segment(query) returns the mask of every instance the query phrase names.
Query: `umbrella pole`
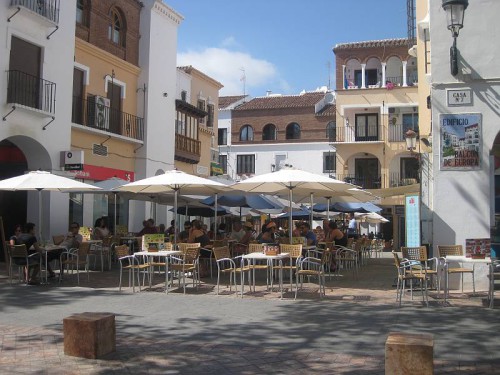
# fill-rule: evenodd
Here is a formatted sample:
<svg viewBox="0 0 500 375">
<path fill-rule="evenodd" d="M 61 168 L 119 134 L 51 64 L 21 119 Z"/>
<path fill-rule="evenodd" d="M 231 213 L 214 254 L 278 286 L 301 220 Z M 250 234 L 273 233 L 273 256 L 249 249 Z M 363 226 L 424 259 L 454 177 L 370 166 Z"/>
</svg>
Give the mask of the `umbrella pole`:
<svg viewBox="0 0 500 375">
<path fill-rule="evenodd" d="M 117 231 L 116 233 L 117 225 L 117 221 L 116 223 L 117 217 L 117 193 L 113 193 L 114 197 L 114 232 L 113 232 L 116 237 Z"/>
<path fill-rule="evenodd" d="M 292 187 L 289 187 L 289 238 L 290 242 L 288 243 L 292 244 L 292 231 L 293 221 L 292 204 L 293 198 Z"/>
<path fill-rule="evenodd" d="M 36 189 L 38 190 L 39 200 L 39 208 L 38 217 L 39 235 L 39 241 L 42 242 L 42 231 L 43 233 L 42 224 L 42 209 L 43 211 L 42 202 L 42 189 Z"/>
<path fill-rule="evenodd" d="M 174 191 L 174 217 L 178 218 L 177 217 L 177 208 L 178 204 L 177 200 L 178 196 L 177 197 L 178 192 L 178 188 L 175 188 Z M 176 249 L 177 241 L 177 232 L 178 220 L 174 220 L 174 249 Z"/>
<path fill-rule="evenodd" d="M 327 220 L 330 220 L 330 216 L 329 218 L 330 212 L 330 201 L 331 197 L 327 197 Z"/>
<path fill-rule="evenodd" d="M 313 193 L 310 193 L 310 229 L 313 230 L 313 198 Z"/>
<path fill-rule="evenodd" d="M 215 193 L 214 198 L 214 227 L 213 236 L 213 240 L 216 240 L 217 238 L 218 229 L 217 224 L 217 218 L 218 200 L 218 193 Z"/>
</svg>

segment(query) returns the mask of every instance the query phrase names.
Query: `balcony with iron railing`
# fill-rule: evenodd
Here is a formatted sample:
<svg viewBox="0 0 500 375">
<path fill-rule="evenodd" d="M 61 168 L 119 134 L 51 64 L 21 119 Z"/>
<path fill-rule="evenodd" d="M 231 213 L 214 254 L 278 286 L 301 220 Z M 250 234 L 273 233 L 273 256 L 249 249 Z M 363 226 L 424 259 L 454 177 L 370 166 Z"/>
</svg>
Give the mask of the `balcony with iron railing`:
<svg viewBox="0 0 500 375">
<path fill-rule="evenodd" d="M 399 124 L 389 124 L 388 127 L 388 138 L 389 142 L 405 142 L 405 134 L 408 129 L 413 129 L 418 135 L 419 131 L 418 126 L 411 126 Z"/>
<path fill-rule="evenodd" d="M 72 109 L 72 122 L 76 124 L 95 129 L 131 138 L 141 141 L 144 141 L 144 122 L 143 118 L 139 117 L 108 107 L 97 101 L 95 96 L 90 96 L 87 100 L 74 95 Z"/>
<path fill-rule="evenodd" d="M 180 161 L 185 162 L 191 164 L 195 164 L 199 163 L 201 155 L 201 141 L 179 134 L 175 134 L 175 154 L 174 159 Z"/>
<path fill-rule="evenodd" d="M 382 133 L 383 134 L 381 125 L 374 125 L 362 126 L 348 125 L 346 126 L 337 126 L 335 130 L 330 131 L 329 138 L 330 142 L 342 143 L 361 142 L 366 142 L 383 141 Z"/>
<path fill-rule="evenodd" d="M 6 72 L 8 76 L 7 81 L 7 104 L 15 106 L 18 105 L 38 110 L 52 114 L 55 114 L 56 92 L 56 84 L 47 80 L 16 70 L 10 70 Z"/>
<path fill-rule="evenodd" d="M 11 0 L 10 3 L 11 7 L 22 7 L 47 19 L 56 24 L 60 23 L 59 22 L 60 0 Z"/>
<path fill-rule="evenodd" d="M 347 174 L 335 174 L 335 179 L 353 184 L 365 189 L 381 189 L 415 184 L 420 182 L 419 170 L 411 170 L 404 173 L 396 172 L 383 173 L 375 175 Z"/>
</svg>

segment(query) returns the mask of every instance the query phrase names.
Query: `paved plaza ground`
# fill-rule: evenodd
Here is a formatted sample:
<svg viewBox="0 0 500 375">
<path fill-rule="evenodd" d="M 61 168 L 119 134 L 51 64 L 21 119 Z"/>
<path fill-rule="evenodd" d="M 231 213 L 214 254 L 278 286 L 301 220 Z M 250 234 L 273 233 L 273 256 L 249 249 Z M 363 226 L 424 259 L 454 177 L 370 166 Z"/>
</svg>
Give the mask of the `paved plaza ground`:
<svg viewBox="0 0 500 375">
<path fill-rule="evenodd" d="M 401 308 L 396 305 L 394 284 L 395 269 L 390 258 L 371 259 L 368 265 L 363 267 L 357 279 L 350 274 L 328 280 L 325 298 L 319 300 L 316 286 L 312 284 L 294 300 L 288 284 L 282 301 L 277 292 L 268 292 L 263 284 L 256 291 L 239 298 L 223 286 L 221 295 L 216 296 L 215 279 L 206 279 L 197 291 L 189 287 L 186 296 L 176 289 L 165 295 L 159 276 L 153 289 L 134 293 L 128 288 L 118 290 L 119 269 L 114 266 L 112 271 L 91 272 L 89 282 L 83 275 L 80 286 L 76 286 L 76 276 L 67 277 L 60 286 L 55 280 L 49 285 L 35 286 L 9 285 L 3 267 L 0 280 L 0 374 L 146 374 L 384 374 L 384 352 L 387 335 L 391 332 L 433 333 L 434 337 L 434 362 L 436 374 L 500 374 L 500 306 L 490 309 L 486 307 L 486 292 L 472 296 L 456 292 L 446 304 L 432 292 L 428 309 L 423 305 L 417 293 L 413 301 L 407 295 Z M 63 317 L 82 312 L 110 312 L 116 314 L 116 352 L 96 361 L 64 355 L 62 327 Z"/>
</svg>

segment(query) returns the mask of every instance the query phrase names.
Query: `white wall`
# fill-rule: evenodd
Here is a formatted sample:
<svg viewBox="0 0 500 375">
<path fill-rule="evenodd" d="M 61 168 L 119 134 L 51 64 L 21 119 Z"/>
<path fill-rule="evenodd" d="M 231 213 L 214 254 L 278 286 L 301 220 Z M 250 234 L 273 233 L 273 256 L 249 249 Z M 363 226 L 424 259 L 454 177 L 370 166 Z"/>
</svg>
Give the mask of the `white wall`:
<svg viewBox="0 0 500 375">
<path fill-rule="evenodd" d="M 430 8 L 432 80 L 433 154 L 434 193 L 433 198 L 434 215 L 433 222 L 434 248 L 440 244 L 458 244 L 465 245 L 465 239 L 482 238 L 490 238 L 490 228 L 492 224 L 492 209 L 494 209 L 494 199 L 491 188 L 493 181 L 490 153 L 493 142 L 500 129 L 500 71 L 497 63 L 500 57 L 500 51 L 497 47 L 500 28 L 497 17 L 500 12 L 500 2 L 496 0 L 476 0 L 470 2 L 465 14 L 464 27 L 460 32 L 457 42 L 459 53 L 459 74 L 454 78 L 450 72 L 449 49 L 452 44 L 451 32 L 447 30 L 445 13 L 441 6 L 441 2 L 429 2 Z M 481 158 L 481 169 L 473 171 L 440 171 L 440 132 L 439 115 L 448 113 L 480 113 L 482 117 L 481 139 L 482 143 Z M 446 89 L 460 89 L 471 88 L 473 92 L 473 104 L 469 106 L 451 107 L 447 106 Z M 476 274 L 476 279 L 484 284 L 484 277 Z M 484 267 L 480 272 L 484 274 L 486 271 Z"/>
<path fill-rule="evenodd" d="M 56 83 L 56 108 L 53 122 L 43 131 L 43 126 L 51 121 L 51 114 L 29 109 L 18 109 L 8 116 L 6 121 L 2 121 L 0 129 L 0 140 L 9 139 L 22 149 L 28 161 L 28 169 L 33 170 L 40 168 L 47 170 L 60 171 L 60 151 L 70 150 L 73 67 L 75 36 L 75 22 L 76 0 L 65 0 L 60 3 L 59 28 L 48 40 L 48 35 L 55 30 L 55 26 L 51 25 L 46 19 L 23 9 L 7 23 L 7 18 L 15 13 L 16 8 L 11 8 L 8 1 L 0 1 L 0 71 L 0 116 L 4 116 L 12 109 L 6 105 L 7 83 L 7 71 L 9 67 L 10 46 L 12 35 L 16 36 L 42 48 L 41 68 L 43 79 Z M 64 194 L 43 194 L 43 208 L 44 237 L 48 238 L 51 233 L 63 233 L 67 231 L 68 214 L 68 196 Z M 29 193 L 27 220 L 38 224 L 38 195 Z"/>
</svg>

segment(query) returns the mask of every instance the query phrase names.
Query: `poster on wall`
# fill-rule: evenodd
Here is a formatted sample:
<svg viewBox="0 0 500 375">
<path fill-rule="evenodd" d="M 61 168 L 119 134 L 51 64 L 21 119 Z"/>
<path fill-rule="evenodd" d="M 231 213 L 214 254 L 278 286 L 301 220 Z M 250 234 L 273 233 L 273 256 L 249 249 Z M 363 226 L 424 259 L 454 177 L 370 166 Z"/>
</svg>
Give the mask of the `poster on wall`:
<svg viewBox="0 0 500 375">
<path fill-rule="evenodd" d="M 484 238 L 480 239 L 465 239 L 466 251 L 466 257 L 477 257 L 481 258 L 482 257 L 489 256 L 491 248 L 491 238 Z"/>
<path fill-rule="evenodd" d="M 441 147 L 440 152 L 440 170 L 476 170 L 481 168 L 481 114 L 474 114 L 467 113 L 463 114 L 440 114 Z"/>
<path fill-rule="evenodd" d="M 410 195 L 405 195 L 405 219 L 406 241 L 406 247 L 417 247 L 421 245 L 420 224 L 420 198 L 418 194 L 414 194 Z"/>
</svg>

